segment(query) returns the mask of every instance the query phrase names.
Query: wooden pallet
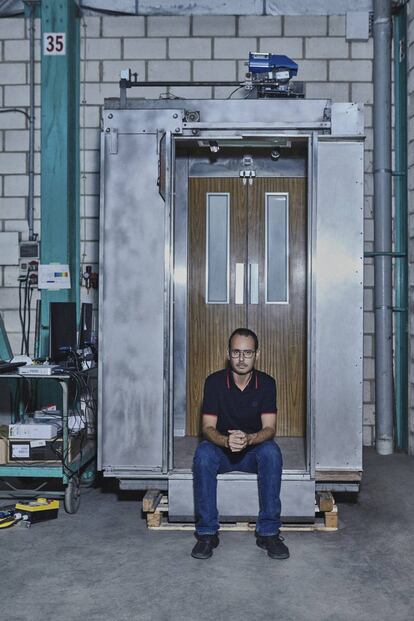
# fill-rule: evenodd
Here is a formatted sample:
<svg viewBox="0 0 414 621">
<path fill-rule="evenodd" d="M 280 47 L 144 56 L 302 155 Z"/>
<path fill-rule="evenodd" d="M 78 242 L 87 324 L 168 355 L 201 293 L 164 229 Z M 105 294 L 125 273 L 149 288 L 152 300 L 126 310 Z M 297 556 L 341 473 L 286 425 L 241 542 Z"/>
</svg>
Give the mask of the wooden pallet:
<svg viewBox="0 0 414 621">
<path fill-rule="evenodd" d="M 338 513 L 338 508 L 331 492 L 321 492 L 317 494 L 315 508 L 315 522 L 311 523 L 285 524 L 281 527 L 281 531 L 288 532 L 313 532 L 317 531 L 326 532 L 330 532 L 337 531 L 339 526 Z M 194 531 L 194 523 L 172 522 L 168 522 L 168 497 L 158 490 L 149 490 L 145 495 L 143 501 L 143 512 L 146 516 L 147 527 L 153 530 L 186 531 Z M 255 530 L 255 523 L 247 522 L 237 522 L 233 523 L 224 523 L 220 525 L 220 531 L 242 532 Z"/>
</svg>

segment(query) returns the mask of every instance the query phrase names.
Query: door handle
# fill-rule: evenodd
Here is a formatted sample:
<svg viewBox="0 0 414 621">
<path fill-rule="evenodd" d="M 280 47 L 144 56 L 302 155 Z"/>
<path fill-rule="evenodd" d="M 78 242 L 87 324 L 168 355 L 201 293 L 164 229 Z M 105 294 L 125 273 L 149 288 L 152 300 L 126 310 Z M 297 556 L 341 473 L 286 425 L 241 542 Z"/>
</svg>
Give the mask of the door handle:
<svg viewBox="0 0 414 621">
<path fill-rule="evenodd" d="M 235 277 L 236 275 L 235 292 L 235 304 L 244 304 L 244 263 L 236 263 L 236 272 Z"/>
<path fill-rule="evenodd" d="M 259 288 L 258 267 L 258 263 L 249 263 L 249 275 L 248 273 L 249 280 L 248 284 L 249 286 L 249 304 L 258 304 L 259 300 Z"/>
</svg>

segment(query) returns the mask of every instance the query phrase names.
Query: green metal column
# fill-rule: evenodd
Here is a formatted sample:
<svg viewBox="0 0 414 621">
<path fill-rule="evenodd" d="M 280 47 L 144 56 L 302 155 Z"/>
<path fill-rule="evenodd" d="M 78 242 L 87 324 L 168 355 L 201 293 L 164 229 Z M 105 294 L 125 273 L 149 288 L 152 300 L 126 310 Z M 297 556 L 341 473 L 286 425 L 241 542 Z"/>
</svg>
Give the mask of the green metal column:
<svg viewBox="0 0 414 621">
<path fill-rule="evenodd" d="M 71 289 L 56 291 L 42 290 L 41 307 L 40 355 L 47 355 L 49 336 L 49 303 L 53 301 L 76 301 L 79 315 L 80 287 L 79 282 L 80 257 L 79 174 L 79 97 L 80 55 L 80 23 L 77 4 L 72 0 L 42 0 L 41 7 L 42 41 L 41 74 L 41 264 L 57 263 L 70 265 Z M 64 35 L 64 54 L 61 46 L 63 37 L 52 37 L 47 44 L 50 51 L 59 53 L 46 54 L 45 37 L 48 33 L 54 35 Z"/>
<path fill-rule="evenodd" d="M 394 78 L 395 96 L 395 168 L 394 179 L 395 201 L 395 252 L 402 255 L 395 260 L 395 367 L 396 443 L 398 448 L 407 449 L 408 439 L 408 288 L 407 241 L 408 233 L 407 204 L 408 197 L 407 190 L 407 59 L 406 55 L 407 47 L 407 26 L 406 5 L 398 9 L 394 16 Z"/>
</svg>

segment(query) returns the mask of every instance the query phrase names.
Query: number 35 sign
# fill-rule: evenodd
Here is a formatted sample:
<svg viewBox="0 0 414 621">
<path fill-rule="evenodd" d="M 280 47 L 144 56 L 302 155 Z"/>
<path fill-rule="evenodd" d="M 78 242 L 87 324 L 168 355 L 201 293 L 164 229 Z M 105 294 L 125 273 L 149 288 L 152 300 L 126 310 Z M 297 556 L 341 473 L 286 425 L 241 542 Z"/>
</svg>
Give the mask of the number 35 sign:
<svg viewBox="0 0 414 621">
<path fill-rule="evenodd" d="M 43 55 L 66 55 L 66 33 L 49 32 L 43 34 Z"/>
</svg>

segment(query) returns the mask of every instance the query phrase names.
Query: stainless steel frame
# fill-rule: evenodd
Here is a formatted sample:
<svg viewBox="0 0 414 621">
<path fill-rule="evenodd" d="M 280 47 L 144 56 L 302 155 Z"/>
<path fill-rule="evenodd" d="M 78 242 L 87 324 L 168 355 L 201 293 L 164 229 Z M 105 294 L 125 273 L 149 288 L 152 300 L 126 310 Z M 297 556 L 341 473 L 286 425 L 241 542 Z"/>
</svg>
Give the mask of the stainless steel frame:
<svg viewBox="0 0 414 621">
<path fill-rule="evenodd" d="M 187 341 L 187 332 L 186 321 L 187 309 L 184 303 L 179 303 L 174 299 L 171 305 L 174 310 L 173 327 L 181 336 L 182 341 L 175 351 L 173 364 L 181 371 L 174 374 L 174 381 L 173 392 L 182 395 L 186 395 L 186 376 L 182 362 L 182 352 Z M 307 466 L 305 470 L 296 471 L 288 470 L 284 471 L 284 475 L 304 473 L 310 474 L 314 442 L 312 419 L 312 401 L 311 361 L 309 351 L 308 351 L 306 384 L 308 390 L 306 420 L 306 460 Z M 308 177 L 308 241 L 307 256 L 308 288 L 307 320 L 308 330 L 311 323 L 311 307 L 309 303 L 312 293 L 309 278 L 313 277 L 311 266 L 313 251 L 311 241 L 314 234 L 312 223 L 316 221 L 316 201 L 310 200 L 313 196 L 309 188 L 317 187 L 313 179 Z M 317 155 L 317 144 L 312 149 L 314 142 L 313 133 L 300 134 L 296 132 L 274 133 L 263 132 L 261 136 L 266 145 L 266 138 L 274 138 L 299 139 L 308 143 L 308 158 Z M 200 132 L 196 137 L 173 137 L 174 142 L 196 143 L 204 137 L 204 132 Z M 177 184 L 177 195 L 181 198 L 179 206 L 176 201 L 175 206 L 179 211 L 180 217 L 184 217 L 187 223 L 182 202 L 184 198 L 183 191 L 178 190 L 179 184 Z M 187 299 L 187 281 L 180 286 L 180 300 Z M 298 170 L 317 172 L 315 165 L 308 161 L 308 167 L 298 167 Z M 182 431 L 185 427 L 185 418 L 183 419 L 180 408 L 179 416 L 182 423 L 176 435 L 184 435 Z M 179 248 L 187 247 L 187 236 L 185 240 L 177 237 L 176 241 Z M 239 176 L 237 169 L 229 165 L 227 176 Z M 219 142 L 223 134 L 215 134 L 209 135 L 209 139 Z M 186 398 L 180 399 L 180 405 L 186 412 Z M 186 228 L 180 227 L 180 236 L 186 232 Z M 182 252 L 177 260 L 181 267 Z M 171 459 L 173 459 L 173 446 L 171 446 Z M 235 124 L 232 124 L 232 131 L 235 132 Z M 212 175 L 219 176 L 219 170 Z M 311 346 L 308 338 L 308 350 Z M 203 175 L 207 175 L 207 171 L 203 171 Z M 285 174 L 282 168 L 281 175 Z M 185 181 L 180 178 L 181 182 Z"/>
<path fill-rule="evenodd" d="M 328 100 L 174 101 L 162 101 L 128 100 L 129 110 L 119 110 L 119 101 L 106 102 L 102 147 L 101 173 L 100 318 L 99 419 L 99 466 L 106 476 L 115 476 L 127 488 L 170 483 L 172 514 L 184 511 L 176 494 L 188 499 L 186 514 L 191 515 L 191 472 L 173 470 L 173 438 L 185 433 L 185 410 L 187 254 L 187 185 L 190 174 L 208 175 L 206 161 L 188 161 L 175 155 L 182 140 L 190 145 L 199 140 L 241 138 L 241 142 L 250 140 L 299 139 L 308 143 L 307 170 L 292 161 L 282 172 L 301 170 L 308 180 L 307 351 L 307 395 L 306 468 L 283 472 L 283 496 L 286 500 L 288 514 L 300 495 L 308 499 L 301 511 L 307 515 L 312 511 L 310 500 L 315 488 L 315 475 L 322 470 L 350 473 L 362 470 L 361 422 L 362 338 L 359 328 L 363 307 L 355 306 L 363 291 L 359 272 L 362 259 L 362 163 L 363 143 L 362 107 L 351 104 L 331 105 Z M 338 226 L 328 218 L 341 216 L 347 206 L 346 233 L 356 272 L 343 272 L 343 285 L 352 294 L 335 300 L 334 308 L 346 313 L 350 305 L 357 330 L 345 329 L 323 297 L 326 291 L 336 291 L 321 280 L 321 259 L 328 256 L 322 247 L 327 235 L 338 235 Z M 146 344 L 142 352 L 135 345 L 136 365 L 124 366 L 125 346 L 117 344 L 117 336 L 131 335 L 134 344 L 134 316 L 128 318 L 129 332 L 112 322 L 116 292 L 116 304 L 125 302 L 130 311 L 134 308 L 141 321 L 140 330 Z M 354 397 L 346 400 L 346 408 L 353 413 L 345 424 L 344 407 L 334 409 L 338 402 L 335 385 L 320 374 L 332 363 L 329 351 L 350 338 L 355 340 L 355 347 L 346 350 L 345 371 L 333 359 L 335 374 L 345 373 L 345 384 Z M 224 475 L 221 485 L 228 496 L 227 515 L 241 510 L 238 499 L 255 493 L 256 477 Z M 130 228 L 142 222 L 146 227 L 141 249 L 129 243 L 121 245 L 114 243 L 114 233 L 133 234 Z M 158 148 L 163 133 L 165 154 L 165 203 L 156 191 Z M 122 287 L 115 286 L 115 277 L 127 265 L 126 250 L 138 265 L 140 275 L 138 281 L 124 280 Z M 330 181 L 345 175 L 348 183 L 341 186 L 343 196 L 335 210 L 329 209 L 332 192 Z M 129 411 L 120 410 L 114 389 L 118 382 L 122 405 L 133 395 L 141 404 Z M 201 123 L 186 123 L 185 110 L 198 110 L 201 117 Z M 273 175 L 265 162 L 260 162 L 265 175 Z M 334 430 L 340 420 L 341 438 Z M 353 154 L 347 161 L 341 156 L 344 152 Z M 148 427 L 145 412 L 155 428 Z M 137 183 L 141 174 L 145 184 Z M 339 261 L 335 254 L 329 260 Z M 125 373 L 132 373 L 127 382 Z M 319 159 L 323 152 L 322 169 Z"/>
</svg>

